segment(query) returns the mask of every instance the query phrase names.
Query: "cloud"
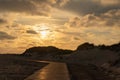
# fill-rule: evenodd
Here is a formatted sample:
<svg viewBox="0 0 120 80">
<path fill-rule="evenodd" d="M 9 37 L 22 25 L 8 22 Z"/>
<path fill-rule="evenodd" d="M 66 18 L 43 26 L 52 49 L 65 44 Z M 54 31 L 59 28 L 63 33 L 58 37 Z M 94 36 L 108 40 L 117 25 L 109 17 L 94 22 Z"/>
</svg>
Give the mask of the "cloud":
<svg viewBox="0 0 120 80">
<path fill-rule="evenodd" d="M 62 6 L 69 2 L 71 0 L 55 0 L 58 5 L 61 6 Z"/>
<path fill-rule="evenodd" d="M 37 32 L 33 30 L 27 30 L 26 32 L 30 34 L 37 34 Z"/>
<path fill-rule="evenodd" d="M 6 20 L 2 19 L 0 19 L 0 24 L 3 24 L 7 22 Z"/>
<path fill-rule="evenodd" d="M 34 46 L 45 46 L 51 45 L 63 48 L 68 48 L 73 49 L 77 47 L 77 45 L 78 45 L 84 42 L 92 42 L 96 44 L 112 44 L 118 42 L 120 39 L 119 35 L 120 25 L 120 9 L 119 2 L 116 1 L 118 0 L 114 0 L 116 2 L 112 2 L 113 0 L 108 0 L 110 1 L 104 0 L 0 0 L 0 24 L 4 24 L 5 25 L 0 25 L 0 52 L 5 51 L 9 48 L 8 52 L 13 51 L 11 52 L 18 51 L 23 51 L 23 49 Z M 41 39 L 42 35 L 36 33 L 43 32 L 45 31 L 49 34 L 47 34 L 45 39 Z M 42 24 L 46 24 L 44 25 L 42 29 Z M 51 14 L 50 18 L 48 16 Z M 68 17 L 69 18 L 71 19 L 69 21 Z M 61 25 L 64 24 L 65 22 L 65 25 Z M 56 23 L 60 22 L 59 23 L 59 24 Z M 26 15 L 23 14 L 28 14 Z M 4 26 L 9 26 L 7 27 Z"/>
<path fill-rule="evenodd" d="M 4 40 L 7 39 L 12 40 L 16 38 L 10 35 L 5 32 L 0 31 L 0 40 Z"/>
<path fill-rule="evenodd" d="M 105 6 L 112 5 L 118 5 L 120 2 L 120 0 L 92 0 L 95 1 L 102 3 L 101 4 Z"/>
<path fill-rule="evenodd" d="M 44 15 L 49 15 L 45 12 L 48 11 L 49 12 L 49 6 L 46 2 L 46 0 L 45 1 L 41 0 L 36 1 L 38 0 L 0 0 L 0 11 L 3 12 L 13 12 L 26 13 L 31 14 L 35 15 L 33 14 Z M 48 10 L 46 10 L 47 8 Z"/>
<path fill-rule="evenodd" d="M 0 0 L 0 11 L 3 12 L 9 12 L 22 13 L 35 15 L 48 16 L 50 13 L 53 6 L 58 4 L 59 5 L 63 5 L 69 0 Z"/>
<path fill-rule="evenodd" d="M 116 9 L 120 9 L 120 0 L 71 0 L 70 2 L 65 5 L 63 9 L 73 12 L 80 15 L 93 14 L 98 15 L 102 13 L 108 12 L 110 10 Z M 107 5 L 107 4 L 111 4 L 112 5 Z M 116 3 L 118 4 L 115 4 Z"/>
<path fill-rule="evenodd" d="M 120 23 L 119 25 L 120 21 L 120 10 L 119 9 L 115 10 L 117 9 L 113 10 L 111 10 L 98 16 L 97 16 L 93 14 L 89 14 L 84 16 L 80 18 L 81 17 L 76 17 L 69 20 L 69 22 L 65 24 L 65 26 L 72 27 L 120 27 Z"/>
<path fill-rule="evenodd" d="M 74 40 L 80 40 L 80 38 L 78 37 L 73 37 Z"/>
</svg>

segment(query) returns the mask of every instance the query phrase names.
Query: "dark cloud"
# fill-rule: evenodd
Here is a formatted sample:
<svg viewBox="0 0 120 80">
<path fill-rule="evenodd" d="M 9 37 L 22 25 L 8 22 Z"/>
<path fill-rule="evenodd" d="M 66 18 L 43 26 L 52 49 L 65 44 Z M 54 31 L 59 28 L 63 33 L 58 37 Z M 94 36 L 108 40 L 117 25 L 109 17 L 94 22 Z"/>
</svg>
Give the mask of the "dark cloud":
<svg viewBox="0 0 120 80">
<path fill-rule="evenodd" d="M 56 5 L 62 6 L 66 4 L 66 3 L 70 1 L 71 0 L 54 0 L 52 1 L 56 1 L 57 4 Z"/>
<path fill-rule="evenodd" d="M 107 1 L 103 0 L 105 1 L 97 0 L 71 0 L 69 3 L 64 6 L 64 9 L 74 12 L 81 15 L 92 14 L 92 13 L 96 15 L 98 15 L 102 13 L 108 12 L 110 10 L 116 9 L 120 9 L 120 0 L 117 0 L 117 4 L 113 4 L 109 5 L 105 4 L 105 6 L 103 3 L 109 2 L 111 1 Z M 115 0 L 114 1 L 115 3 Z"/>
<path fill-rule="evenodd" d="M 52 7 L 56 4 L 56 5 L 59 4 L 57 5 L 61 4 L 60 5 L 64 4 L 69 0 L 62 0 L 64 1 L 58 0 L 0 0 L 0 11 L 3 12 L 12 12 L 25 13 L 35 15 L 39 15 L 48 16 L 51 11 Z"/>
<path fill-rule="evenodd" d="M 14 39 L 16 38 L 10 35 L 5 32 L 0 31 L 0 40 L 11 39 L 9 40 Z"/>
<path fill-rule="evenodd" d="M 0 19 L 0 24 L 7 23 L 7 21 L 3 19 Z"/>
<path fill-rule="evenodd" d="M 27 30 L 26 32 L 30 34 L 36 34 L 38 33 L 33 30 Z"/>
<path fill-rule="evenodd" d="M 72 38 L 75 40 L 80 40 L 80 38 L 76 37 Z"/>
<path fill-rule="evenodd" d="M 76 17 L 69 20 L 69 22 L 65 24 L 66 26 L 71 27 L 120 27 L 120 23 L 119 25 L 120 21 L 120 10 L 118 9 L 119 10 L 114 9 L 116 10 L 111 10 L 105 13 L 101 14 L 98 16 L 93 14 L 89 14 L 84 16 L 80 18 L 81 17 Z"/>
<path fill-rule="evenodd" d="M 0 11 L 3 12 L 14 12 L 25 13 L 35 15 L 33 14 L 42 15 L 49 15 L 50 8 L 50 4 L 52 3 L 48 3 L 48 0 L 0 0 Z"/>
</svg>

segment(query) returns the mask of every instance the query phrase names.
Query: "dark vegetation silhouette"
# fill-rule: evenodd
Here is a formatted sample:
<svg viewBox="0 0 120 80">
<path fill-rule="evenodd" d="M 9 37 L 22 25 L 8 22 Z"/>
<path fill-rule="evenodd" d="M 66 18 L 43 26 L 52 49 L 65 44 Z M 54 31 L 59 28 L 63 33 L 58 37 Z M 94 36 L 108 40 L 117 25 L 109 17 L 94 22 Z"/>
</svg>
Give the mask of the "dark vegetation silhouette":
<svg viewBox="0 0 120 80">
<path fill-rule="evenodd" d="M 86 50 L 95 48 L 95 45 L 87 42 L 85 43 L 84 43 L 79 46 L 78 46 L 77 50 Z"/>
<path fill-rule="evenodd" d="M 74 50 L 66 50 L 57 48 L 53 46 L 43 47 L 45 46 L 41 47 L 33 47 L 25 50 L 25 52 L 21 55 L 27 56 L 31 56 L 35 54 L 36 55 L 38 55 L 45 56 L 46 54 L 59 55 L 71 54 L 73 52 L 77 50 L 87 50 L 97 48 L 103 50 L 108 50 L 116 52 L 119 52 L 120 50 L 120 41 L 119 43 L 108 46 L 104 45 L 99 45 L 97 46 L 91 43 L 85 42 L 87 43 L 84 43 L 77 47 L 77 49 L 73 51 Z"/>
<path fill-rule="evenodd" d="M 116 44 L 114 44 L 110 46 L 101 45 L 97 46 L 99 49 L 106 49 L 117 52 L 120 51 L 120 42 Z"/>
<path fill-rule="evenodd" d="M 120 51 L 120 41 L 119 43 L 108 46 L 104 45 L 103 43 L 103 45 L 99 45 L 97 46 L 91 43 L 85 42 L 87 43 L 81 44 L 83 45 L 78 46 L 77 50 L 85 50 L 92 49 L 96 48 L 104 50 L 109 50 L 117 52 Z"/>
<path fill-rule="evenodd" d="M 65 50 L 57 48 L 52 46 L 47 46 L 49 47 L 33 47 L 26 50 L 22 55 L 27 56 L 31 56 L 35 54 L 36 55 L 44 56 L 48 54 L 55 55 L 62 55 L 69 54 L 73 52 L 72 50 Z"/>
</svg>

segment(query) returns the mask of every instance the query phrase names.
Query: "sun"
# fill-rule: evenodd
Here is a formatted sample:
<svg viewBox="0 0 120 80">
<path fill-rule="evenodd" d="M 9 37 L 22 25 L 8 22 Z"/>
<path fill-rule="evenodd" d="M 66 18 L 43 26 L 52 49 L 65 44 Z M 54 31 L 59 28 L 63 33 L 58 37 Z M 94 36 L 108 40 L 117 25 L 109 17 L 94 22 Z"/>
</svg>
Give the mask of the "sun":
<svg viewBox="0 0 120 80">
<path fill-rule="evenodd" d="M 40 31 L 40 35 L 42 39 L 44 39 L 48 37 L 48 31 L 47 31 L 43 30 L 45 31 Z"/>
<path fill-rule="evenodd" d="M 49 28 L 47 25 L 43 24 L 39 25 L 35 25 L 34 27 L 34 30 L 38 33 L 41 39 L 48 39 L 50 33 Z"/>
</svg>

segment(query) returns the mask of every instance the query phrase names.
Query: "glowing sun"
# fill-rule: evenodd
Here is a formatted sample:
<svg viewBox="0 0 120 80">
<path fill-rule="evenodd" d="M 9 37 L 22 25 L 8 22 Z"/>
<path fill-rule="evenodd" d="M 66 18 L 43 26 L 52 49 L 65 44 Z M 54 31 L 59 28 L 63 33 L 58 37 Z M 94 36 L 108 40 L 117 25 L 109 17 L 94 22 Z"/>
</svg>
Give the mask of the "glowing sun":
<svg viewBox="0 0 120 80">
<path fill-rule="evenodd" d="M 43 39 L 47 38 L 49 34 L 48 31 L 43 30 L 45 31 L 40 31 L 40 35 L 42 39 Z"/>
<path fill-rule="evenodd" d="M 38 25 L 34 26 L 34 30 L 39 34 L 41 39 L 48 39 L 49 33 L 50 35 L 49 27 L 47 25 L 43 24 L 42 25 Z"/>
</svg>

